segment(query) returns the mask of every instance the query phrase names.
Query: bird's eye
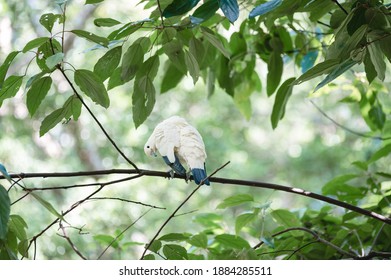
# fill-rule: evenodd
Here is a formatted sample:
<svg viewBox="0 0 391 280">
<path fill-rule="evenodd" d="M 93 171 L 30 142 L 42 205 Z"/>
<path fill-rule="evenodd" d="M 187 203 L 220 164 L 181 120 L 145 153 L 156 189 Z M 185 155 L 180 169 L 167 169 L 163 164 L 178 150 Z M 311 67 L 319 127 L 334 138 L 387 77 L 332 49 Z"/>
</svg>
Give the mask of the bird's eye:
<svg viewBox="0 0 391 280">
<path fill-rule="evenodd" d="M 150 147 L 148 144 L 147 148 L 149 149 Z"/>
</svg>

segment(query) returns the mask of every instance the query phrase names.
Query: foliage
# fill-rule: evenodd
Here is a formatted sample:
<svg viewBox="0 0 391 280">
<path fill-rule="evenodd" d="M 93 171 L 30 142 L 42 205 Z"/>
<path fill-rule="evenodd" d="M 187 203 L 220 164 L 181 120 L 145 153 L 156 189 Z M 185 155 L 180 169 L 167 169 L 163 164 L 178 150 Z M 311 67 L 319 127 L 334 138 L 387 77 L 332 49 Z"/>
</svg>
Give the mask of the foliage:
<svg viewBox="0 0 391 280">
<path fill-rule="evenodd" d="M 390 136 L 390 105 L 387 87 L 387 66 L 391 59 L 391 19 L 388 6 L 379 0 L 350 0 L 345 2 L 316 0 L 250 1 L 220 0 L 199 1 L 171 0 L 141 0 L 150 17 L 127 22 L 109 17 L 93 19 L 98 32 L 79 29 L 66 30 L 69 19 L 66 15 L 67 1 L 58 1 L 58 13 L 44 13 L 38 21 L 47 33 L 29 41 L 19 50 L 9 52 L 0 67 L 0 107 L 8 99 L 16 98 L 18 91 L 26 91 L 25 103 L 30 116 L 40 120 L 39 135 L 43 136 L 60 124 L 78 120 L 81 114 L 88 112 L 119 153 L 124 156 L 90 109 L 89 100 L 105 110 L 112 107 L 110 91 L 120 86 L 131 85 L 132 121 L 137 129 L 146 121 L 155 107 L 157 94 L 172 91 L 189 75 L 194 85 L 204 83 L 209 97 L 215 94 L 218 86 L 228 94 L 245 118 L 250 119 L 253 111 L 252 97 L 262 91 L 275 100 L 270 115 L 271 127 L 276 130 L 283 118 L 289 116 L 288 105 L 296 90 L 306 82 L 317 82 L 310 96 L 326 95 L 328 88 L 351 85 L 350 96 L 341 96 L 339 103 L 358 109 L 370 132 L 355 135 L 381 141 L 380 147 L 366 160 L 353 162 L 356 172 L 339 175 L 323 186 L 322 194 L 381 215 L 390 216 L 391 176 L 386 161 L 391 153 Z M 153 240 L 144 259 L 281 259 L 390 258 L 390 225 L 352 212 L 340 211 L 325 205 L 320 210 L 290 211 L 286 209 L 272 209 L 269 203 L 260 203 L 250 194 L 237 194 L 223 200 L 217 207 L 217 212 L 194 215 L 194 222 L 202 226 L 199 232 L 168 233 Z M 26 233 L 27 225 L 23 217 L 12 213 L 11 201 L 6 188 L 0 185 L 0 257 L 7 259 L 28 257 L 30 248 L 40 235 L 28 238 Z M 100 50 L 106 52 L 87 70 L 83 64 L 70 63 L 65 49 L 66 35 L 75 36 L 94 45 L 86 53 Z M 66 222 L 65 215 L 93 196 L 96 192 L 79 201 L 66 211 L 58 211 L 54 205 L 41 196 L 10 178 L 4 166 L 0 164 L 0 171 L 12 187 L 19 187 L 35 198 L 42 206 L 56 218 L 55 223 Z M 95 235 L 94 240 L 99 244 L 121 250 L 129 246 L 140 246 L 138 242 L 121 242 L 122 231 L 113 236 L 106 234 Z M 53 84 L 58 73 L 73 90 L 61 96 L 62 104 L 58 104 L 58 94 Z M 34 56 L 20 73 L 8 74 L 11 66 L 24 56 Z M 230 209 L 234 212 L 233 224 L 225 220 L 221 212 Z M 235 232 L 229 232 L 221 225 L 226 222 Z M 260 75 L 260 64 L 265 65 L 266 75 Z M 105 1 L 86 1 L 86 5 L 100 3 Z M 351 80 L 345 83 L 341 77 L 350 76 Z M 64 238 L 72 245 L 70 240 L 64 231 Z"/>
</svg>

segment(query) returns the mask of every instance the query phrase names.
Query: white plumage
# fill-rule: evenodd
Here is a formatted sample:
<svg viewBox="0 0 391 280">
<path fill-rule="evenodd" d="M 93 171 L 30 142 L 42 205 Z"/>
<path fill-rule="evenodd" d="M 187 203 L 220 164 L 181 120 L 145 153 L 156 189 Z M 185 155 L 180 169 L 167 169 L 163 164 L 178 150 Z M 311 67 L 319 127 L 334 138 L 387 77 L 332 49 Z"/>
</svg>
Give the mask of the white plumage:
<svg viewBox="0 0 391 280">
<path fill-rule="evenodd" d="M 156 156 L 156 151 L 158 151 L 168 165 L 177 173 L 181 175 L 187 175 L 186 170 L 183 166 L 184 163 L 189 167 L 193 175 L 194 181 L 198 184 L 207 177 L 205 170 L 205 161 L 207 156 L 205 150 L 205 146 L 202 138 L 199 132 L 184 119 L 177 116 L 172 116 L 157 125 L 144 147 L 145 153 L 150 156 Z M 209 185 L 209 181 L 205 179 L 204 184 Z"/>
</svg>

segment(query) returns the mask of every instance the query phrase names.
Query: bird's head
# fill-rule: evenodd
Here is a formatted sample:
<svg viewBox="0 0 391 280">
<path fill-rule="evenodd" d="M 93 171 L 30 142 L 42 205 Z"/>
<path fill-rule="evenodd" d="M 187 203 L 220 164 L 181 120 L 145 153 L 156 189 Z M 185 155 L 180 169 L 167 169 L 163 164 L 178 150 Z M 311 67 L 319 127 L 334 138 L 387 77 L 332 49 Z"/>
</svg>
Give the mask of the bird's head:
<svg viewBox="0 0 391 280">
<path fill-rule="evenodd" d="M 157 149 L 155 144 L 150 137 L 146 143 L 144 147 L 144 151 L 146 155 L 151 156 L 157 157 L 155 156 L 157 156 L 156 151 Z"/>
</svg>

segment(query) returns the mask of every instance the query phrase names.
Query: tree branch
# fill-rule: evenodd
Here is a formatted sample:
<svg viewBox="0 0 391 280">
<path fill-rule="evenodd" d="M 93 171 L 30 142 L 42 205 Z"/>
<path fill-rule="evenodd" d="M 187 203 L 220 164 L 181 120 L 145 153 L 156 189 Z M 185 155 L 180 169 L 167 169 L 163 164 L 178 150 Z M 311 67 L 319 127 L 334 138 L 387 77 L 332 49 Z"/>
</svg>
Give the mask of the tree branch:
<svg viewBox="0 0 391 280">
<path fill-rule="evenodd" d="M 282 191 L 308 197 L 347 209 L 378 220 L 390 225 L 391 225 L 391 219 L 380 214 L 370 211 L 364 209 L 333 198 L 314 193 L 298 188 L 279 185 L 277 184 L 261 182 L 227 178 L 211 177 L 210 180 L 212 182 L 231 185 L 252 187 Z M 94 176 L 98 176 L 116 174 L 138 174 L 130 178 L 137 178 L 142 176 L 153 177 L 171 178 L 168 172 L 166 172 L 138 169 L 140 170 L 128 169 L 112 169 L 110 170 L 84 171 L 78 172 L 67 172 L 45 173 L 30 173 L 10 174 L 10 178 L 19 178 L 23 179 L 28 178 L 48 178 L 71 177 Z M 174 178 L 185 179 L 185 177 L 174 173 Z M 5 179 L 4 176 L 0 176 L 0 179 Z M 58 187 L 56 188 L 49 188 L 52 189 L 57 189 L 62 187 Z"/>
<path fill-rule="evenodd" d="M 332 0 L 332 2 L 336 3 L 339 8 L 347 15 L 348 13 L 344 7 L 337 1 L 339 0 Z"/>
</svg>

